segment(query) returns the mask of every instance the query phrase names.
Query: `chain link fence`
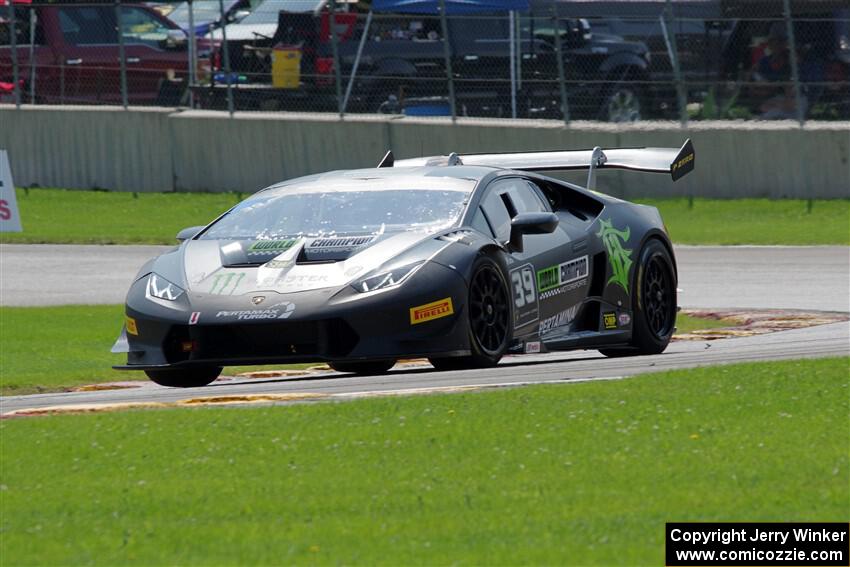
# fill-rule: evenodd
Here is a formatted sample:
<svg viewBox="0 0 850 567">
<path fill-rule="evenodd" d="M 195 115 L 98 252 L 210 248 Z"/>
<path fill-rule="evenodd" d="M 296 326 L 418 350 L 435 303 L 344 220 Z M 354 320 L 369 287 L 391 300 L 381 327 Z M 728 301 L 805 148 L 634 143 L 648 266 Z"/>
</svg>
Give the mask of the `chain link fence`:
<svg viewBox="0 0 850 567">
<path fill-rule="evenodd" d="M 0 6 L 0 101 L 21 104 L 105 104 L 177 106 L 235 111 L 283 111 L 480 117 L 602 121 L 755 119 L 850 120 L 850 9 L 845 2 L 825 0 L 635 0 L 531 1 L 528 10 L 455 14 L 445 8 L 445 0 L 436 1 L 430 13 L 401 13 L 403 1 L 396 11 L 372 11 L 369 5 L 316 0 L 196 0 L 174 4 L 90 2 L 11 3 Z"/>
</svg>

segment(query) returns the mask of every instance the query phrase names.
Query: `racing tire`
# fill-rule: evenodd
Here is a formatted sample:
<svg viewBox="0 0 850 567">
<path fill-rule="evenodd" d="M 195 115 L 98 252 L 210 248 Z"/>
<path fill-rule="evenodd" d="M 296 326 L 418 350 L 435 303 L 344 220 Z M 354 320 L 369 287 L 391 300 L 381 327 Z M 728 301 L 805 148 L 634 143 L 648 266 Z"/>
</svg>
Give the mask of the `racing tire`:
<svg viewBox="0 0 850 567">
<path fill-rule="evenodd" d="M 374 375 L 386 373 L 389 370 L 396 364 L 396 360 L 381 360 L 379 361 L 345 362 L 329 362 L 327 366 L 338 372 L 347 373 L 351 373 L 359 375 Z"/>
<path fill-rule="evenodd" d="M 146 370 L 145 372 L 149 379 L 162 386 L 171 387 L 188 388 L 205 386 L 211 383 L 218 378 L 222 371 L 222 367 L 203 367 L 198 368 L 171 370 Z"/>
<path fill-rule="evenodd" d="M 668 250 L 661 241 L 652 238 L 642 247 L 633 282 L 632 306 L 634 317 L 631 342 L 627 347 L 598 349 L 602 354 L 608 357 L 659 354 L 666 349 L 674 333 L 677 309 L 677 281 L 672 259 Z"/>
<path fill-rule="evenodd" d="M 478 257 L 473 265 L 468 291 L 469 295 L 467 311 L 470 347 L 472 354 L 468 356 L 440 358 L 429 358 L 429 362 L 438 370 L 455 370 L 492 367 L 496 365 L 507 350 L 513 335 L 511 304 L 504 264 L 499 258 L 483 254 Z"/>
</svg>

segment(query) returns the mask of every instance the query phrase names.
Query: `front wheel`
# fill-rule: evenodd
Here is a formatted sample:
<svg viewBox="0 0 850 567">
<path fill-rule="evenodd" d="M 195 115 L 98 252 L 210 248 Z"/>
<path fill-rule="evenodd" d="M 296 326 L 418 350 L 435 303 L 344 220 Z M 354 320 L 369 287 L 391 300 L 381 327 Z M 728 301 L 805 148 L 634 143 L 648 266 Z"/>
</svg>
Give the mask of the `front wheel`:
<svg viewBox="0 0 850 567">
<path fill-rule="evenodd" d="M 186 388 L 204 386 L 210 384 L 222 373 L 222 367 L 203 367 L 197 368 L 173 370 L 146 370 L 145 373 L 152 381 L 162 386 Z"/>
<path fill-rule="evenodd" d="M 507 350 L 512 336 L 512 316 L 510 308 L 508 289 L 505 276 L 505 271 L 498 259 L 487 255 L 482 255 L 475 261 L 469 286 L 468 314 L 469 338 L 472 354 L 464 357 L 440 358 L 432 358 L 428 361 L 438 370 L 452 370 L 491 367 L 496 365 Z"/>
<path fill-rule="evenodd" d="M 394 366 L 396 362 L 395 360 L 383 360 L 379 361 L 338 362 L 331 362 L 327 365 L 337 372 L 352 373 L 359 375 L 371 375 L 382 374 L 386 372 Z"/>
<path fill-rule="evenodd" d="M 627 83 L 617 83 L 606 91 L 603 96 L 603 102 L 600 112 L 602 119 L 608 122 L 619 123 L 627 123 L 639 121 L 643 118 L 643 110 L 644 104 L 642 100 L 642 96 L 638 88 Z"/>
<path fill-rule="evenodd" d="M 671 339 L 674 331 L 677 308 L 677 281 L 672 259 L 668 250 L 658 239 L 652 239 L 645 244 L 641 251 L 633 284 L 632 307 L 634 314 L 634 321 L 630 346 L 623 348 L 599 349 L 602 354 L 609 357 L 650 354 L 659 354 L 665 350 Z"/>
</svg>

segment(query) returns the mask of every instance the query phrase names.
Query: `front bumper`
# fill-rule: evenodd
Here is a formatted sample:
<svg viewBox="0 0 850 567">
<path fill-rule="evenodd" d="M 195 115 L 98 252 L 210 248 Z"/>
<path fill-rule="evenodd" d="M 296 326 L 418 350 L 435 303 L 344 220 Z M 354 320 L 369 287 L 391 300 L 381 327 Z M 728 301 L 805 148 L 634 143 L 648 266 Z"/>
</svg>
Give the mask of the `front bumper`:
<svg viewBox="0 0 850 567">
<path fill-rule="evenodd" d="M 124 331 L 115 346 L 127 353 L 127 363 L 114 368 L 143 370 L 200 366 L 224 366 L 348 360 L 393 359 L 408 357 L 464 355 L 470 352 L 466 313 L 467 289 L 465 280 L 453 269 L 430 262 L 400 287 L 362 294 L 348 286 L 286 294 L 260 290 L 240 296 L 212 296 L 191 293 L 168 307 L 144 298 L 144 280 L 135 283 L 128 295 L 126 314 L 133 322 L 135 334 Z M 444 306 L 422 320 L 412 324 L 411 309 L 435 303 Z M 251 298 L 259 295 L 266 296 L 260 305 L 252 305 Z M 273 312 L 268 306 L 287 305 Z M 269 317 L 257 320 L 257 313 Z M 126 334 L 126 348 L 121 344 Z"/>
</svg>

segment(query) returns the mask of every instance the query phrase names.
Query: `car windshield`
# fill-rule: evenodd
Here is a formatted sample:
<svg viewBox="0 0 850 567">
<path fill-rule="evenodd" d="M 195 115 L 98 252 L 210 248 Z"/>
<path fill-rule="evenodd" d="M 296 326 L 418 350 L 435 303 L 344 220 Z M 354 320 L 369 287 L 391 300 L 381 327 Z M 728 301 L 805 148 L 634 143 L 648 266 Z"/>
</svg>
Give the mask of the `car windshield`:
<svg viewBox="0 0 850 567">
<path fill-rule="evenodd" d="M 251 198 L 236 206 L 202 235 L 201 239 L 261 239 L 300 236 L 317 236 L 350 234 L 380 234 L 385 232 L 434 231 L 452 226 L 462 214 L 469 195 L 469 190 L 453 189 L 383 189 L 276 192 Z"/>
<path fill-rule="evenodd" d="M 192 4 L 194 25 L 204 24 L 220 20 L 220 8 L 218 0 L 194 0 Z M 167 17 L 184 28 L 189 25 L 189 6 L 188 2 L 184 2 L 176 7 Z M 225 9 L 227 9 L 229 3 L 225 1 Z"/>
<path fill-rule="evenodd" d="M 316 0 L 265 0 L 240 23 L 248 25 L 255 24 L 263 24 L 278 23 L 279 12 L 284 10 L 291 13 L 313 12 L 321 3 Z"/>
</svg>

